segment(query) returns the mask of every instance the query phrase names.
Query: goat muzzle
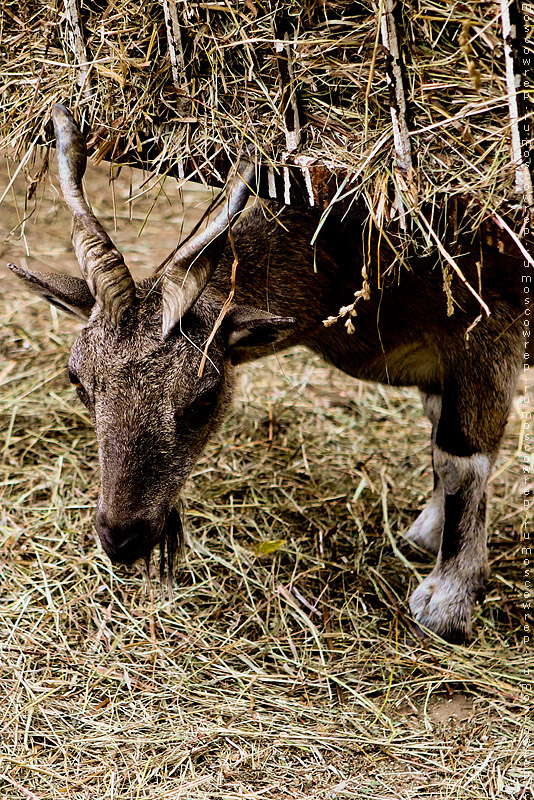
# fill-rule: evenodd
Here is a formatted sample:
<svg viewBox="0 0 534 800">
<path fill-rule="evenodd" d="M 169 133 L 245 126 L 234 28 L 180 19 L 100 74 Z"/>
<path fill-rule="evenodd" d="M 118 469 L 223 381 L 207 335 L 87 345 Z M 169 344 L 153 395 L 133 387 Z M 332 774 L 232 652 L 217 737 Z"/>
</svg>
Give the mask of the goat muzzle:
<svg viewBox="0 0 534 800">
<path fill-rule="evenodd" d="M 129 515 L 122 519 L 99 508 L 96 518 L 96 528 L 103 548 L 112 562 L 129 565 L 142 558 L 147 558 L 160 540 L 162 532 L 167 522 L 168 513 L 133 516 Z"/>
</svg>

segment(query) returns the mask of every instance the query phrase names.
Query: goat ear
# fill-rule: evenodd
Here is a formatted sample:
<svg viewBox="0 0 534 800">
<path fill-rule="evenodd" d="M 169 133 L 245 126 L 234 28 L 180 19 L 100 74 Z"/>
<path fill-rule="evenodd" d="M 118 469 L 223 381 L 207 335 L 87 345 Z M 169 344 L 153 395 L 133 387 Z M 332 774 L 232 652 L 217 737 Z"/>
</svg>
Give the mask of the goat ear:
<svg viewBox="0 0 534 800">
<path fill-rule="evenodd" d="M 95 302 L 86 282 L 80 278 L 60 273 L 51 273 L 31 272 L 9 262 L 8 266 L 17 277 L 21 279 L 25 286 L 38 294 L 53 305 L 67 312 L 85 320 L 89 317 Z"/>
<path fill-rule="evenodd" d="M 232 362 L 235 364 L 255 358 L 270 345 L 274 345 L 281 342 L 289 337 L 296 323 L 295 318 L 279 317 L 254 307 L 246 306 L 236 306 L 229 311 L 225 319 L 228 347 Z"/>
</svg>

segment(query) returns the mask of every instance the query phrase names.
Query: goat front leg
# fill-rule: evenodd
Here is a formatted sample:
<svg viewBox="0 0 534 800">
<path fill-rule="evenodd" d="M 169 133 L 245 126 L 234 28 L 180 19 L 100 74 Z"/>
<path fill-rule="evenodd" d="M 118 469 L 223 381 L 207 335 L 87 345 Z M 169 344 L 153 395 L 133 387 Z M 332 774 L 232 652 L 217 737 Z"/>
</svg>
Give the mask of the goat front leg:
<svg viewBox="0 0 534 800">
<path fill-rule="evenodd" d="M 419 515 L 405 534 L 406 538 L 418 546 L 437 555 L 440 548 L 444 522 L 444 494 L 442 481 L 436 470 L 434 460 L 434 451 L 439 420 L 441 415 L 442 397 L 437 391 L 421 391 L 421 396 L 424 412 L 432 424 L 432 456 L 434 479 L 434 486 L 432 498 Z"/>
<path fill-rule="evenodd" d="M 511 344 L 497 338 L 492 348 L 478 349 L 475 341 L 454 366 L 455 374 L 446 381 L 443 388 L 441 413 L 437 429 L 433 456 L 437 485 L 442 488 L 444 517 L 441 543 L 435 568 L 410 597 L 410 607 L 417 621 L 449 641 L 462 641 L 471 636 L 471 615 L 474 602 L 482 595 L 489 572 L 487 550 L 487 484 L 505 427 L 516 382 L 519 364 Z"/>
</svg>

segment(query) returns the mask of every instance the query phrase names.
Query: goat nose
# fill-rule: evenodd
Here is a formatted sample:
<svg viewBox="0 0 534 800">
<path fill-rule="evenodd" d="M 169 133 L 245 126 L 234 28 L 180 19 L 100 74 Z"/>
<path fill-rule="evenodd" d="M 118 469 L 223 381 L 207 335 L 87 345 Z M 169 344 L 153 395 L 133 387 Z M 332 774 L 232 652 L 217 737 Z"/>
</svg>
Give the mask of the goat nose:
<svg viewBox="0 0 534 800">
<path fill-rule="evenodd" d="M 103 510 L 99 509 L 96 518 L 96 527 L 103 549 L 113 563 L 133 564 L 137 559 L 147 557 L 158 542 L 163 523 L 143 516 L 129 518 L 126 522 L 113 519 Z"/>
</svg>

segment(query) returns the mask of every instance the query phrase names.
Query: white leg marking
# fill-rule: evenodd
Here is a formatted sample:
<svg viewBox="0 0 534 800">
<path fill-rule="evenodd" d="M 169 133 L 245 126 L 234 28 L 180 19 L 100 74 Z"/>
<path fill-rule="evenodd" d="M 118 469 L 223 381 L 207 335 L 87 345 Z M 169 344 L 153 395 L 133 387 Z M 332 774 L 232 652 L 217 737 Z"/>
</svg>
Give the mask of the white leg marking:
<svg viewBox="0 0 534 800">
<path fill-rule="evenodd" d="M 443 482 L 446 494 L 455 494 L 464 484 L 471 484 L 473 497 L 479 500 L 490 474 L 492 461 L 487 455 L 477 454 L 467 457 L 454 456 L 442 450 L 436 445 L 434 449 L 434 465 L 436 471 Z"/>
<path fill-rule="evenodd" d="M 439 553 L 444 522 L 444 504 L 443 491 L 439 483 L 430 501 L 416 519 L 404 536 L 417 545 L 435 554 Z"/>
</svg>

